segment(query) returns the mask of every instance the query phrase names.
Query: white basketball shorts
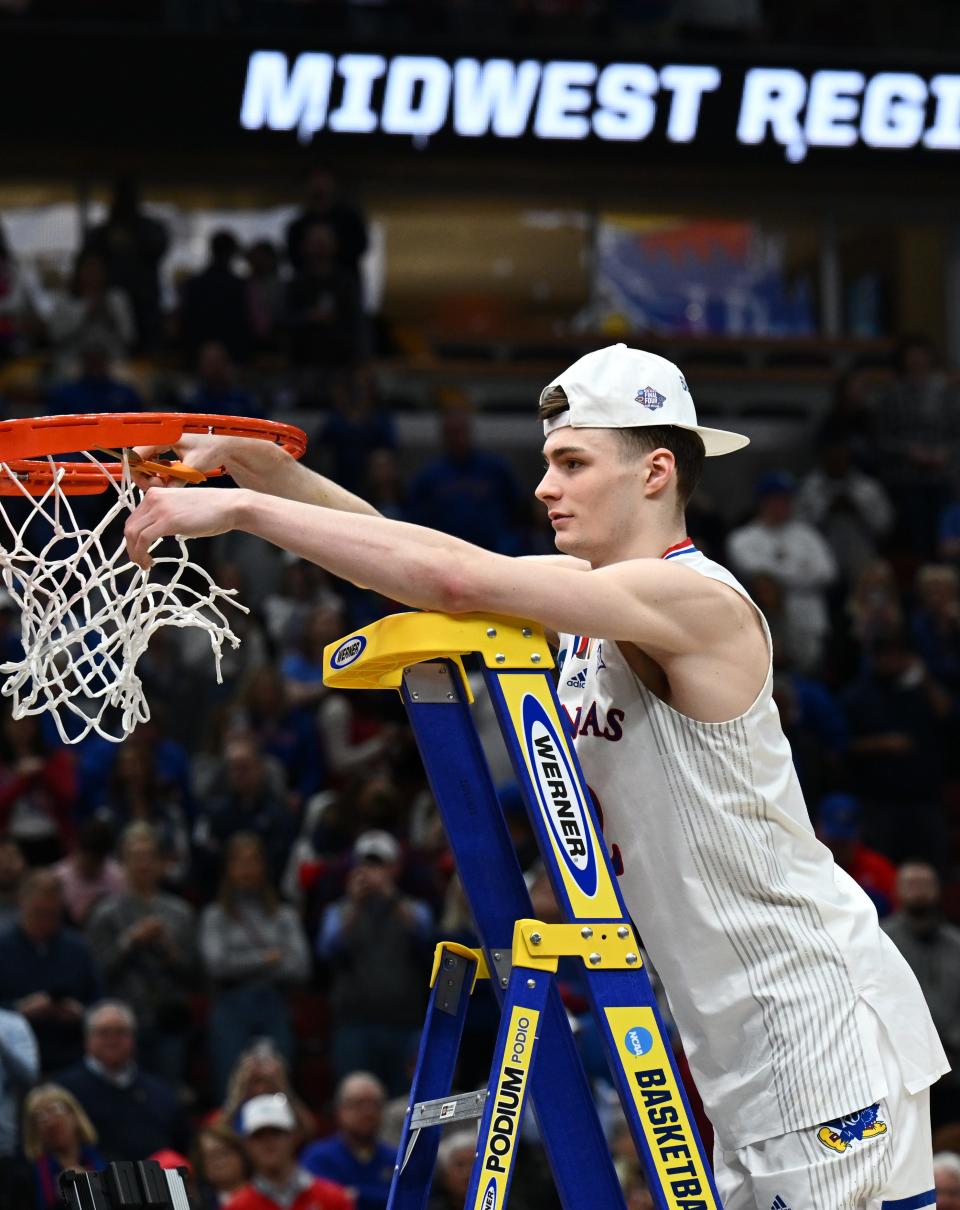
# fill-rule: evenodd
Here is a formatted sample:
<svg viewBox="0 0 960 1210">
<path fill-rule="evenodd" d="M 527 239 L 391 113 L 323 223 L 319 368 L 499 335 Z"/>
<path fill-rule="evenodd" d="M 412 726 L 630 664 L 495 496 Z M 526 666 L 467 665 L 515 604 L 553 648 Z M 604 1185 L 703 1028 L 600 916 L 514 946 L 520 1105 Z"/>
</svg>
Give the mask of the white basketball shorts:
<svg viewBox="0 0 960 1210">
<path fill-rule="evenodd" d="M 911 1095 L 903 1086 L 896 1059 L 881 1032 L 880 1047 L 889 1093 L 883 1100 L 841 1119 L 753 1144 L 732 1152 L 714 1151 L 715 1178 L 724 1210 L 918 1210 L 935 1206 L 928 1088 Z"/>
</svg>

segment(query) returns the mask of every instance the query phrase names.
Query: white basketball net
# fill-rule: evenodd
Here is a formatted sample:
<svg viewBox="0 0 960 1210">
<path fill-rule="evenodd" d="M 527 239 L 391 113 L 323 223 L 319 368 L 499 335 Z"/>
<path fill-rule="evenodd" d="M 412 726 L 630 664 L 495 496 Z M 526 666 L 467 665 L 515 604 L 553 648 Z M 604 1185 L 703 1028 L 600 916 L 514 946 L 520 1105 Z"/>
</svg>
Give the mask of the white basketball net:
<svg viewBox="0 0 960 1210">
<path fill-rule="evenodd" d="M 180 537 L 155 541 L 151 553 L 162 543 L 166 554 L 152 554 L 154 564 L 146 571 L 129 561 L 124 541 L 107 532 L 115 519 L 124 518 L 142 499 L 124 455 L 122 479 L 115 479 L 93 453 L 83 455 L 107 478 L 115 500 L 102 513 L 103 496 L 81 497 L 95 507 L 80 510 L 98 514 L 92 529 L 79 522 L 73 501 L 59 485 L 64 473 L 48 458 L 55 480 L 42 496 L 31 496 L 21 484 L 20 492 L 33 508 L 18 529 L 0 506 L 9 539 L 0 525 L 0 571 L 3 583 L 20 610 L 24 659 L 0 664 L 0 693 L 12 699 L 14 717 L 51 712 L 63 742 L 78 743 L 93 730 L 109 741 L 120 742 L 151 715 L 136 665 L 155 631 L 166 626 L 203 628 L 209 637 L 219 683 L 222 679 L 220 663 L 223 643 L 240 644 L 218 603 L 227 603 L 248 613 L 234 598 L 235 592 L 218 587 L 204 569 L 191 562 L 186 544 Z"/>
</svg>

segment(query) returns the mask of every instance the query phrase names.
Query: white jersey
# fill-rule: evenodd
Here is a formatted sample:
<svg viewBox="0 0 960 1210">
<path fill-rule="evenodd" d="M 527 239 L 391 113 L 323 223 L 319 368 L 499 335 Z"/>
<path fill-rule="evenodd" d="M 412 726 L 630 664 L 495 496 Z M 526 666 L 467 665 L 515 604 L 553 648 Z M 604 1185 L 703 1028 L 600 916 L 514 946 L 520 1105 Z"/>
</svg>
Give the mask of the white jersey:
<svg viewBox="0 0 960 1210">
<path fill-rule="evenodd" d="M 772 692 L 772 659 L 760 695 L 742 716 L 720 723 L 698 722 L 673 710 L 643 685 L 612 640 L 561 635 L 560 698 L 570 722 L 584 775 L 602 811 L 605 836 L 628 908 L 664 986 L 698 1088 L 724 1151 L 825 1122 L 879 1101 L 888 1092 L 874 1029 L 864 1028 L 865 1014 L 873 1013 L 895 1054 L 905 1087 L 916 1093 L 950 1069 L 919 986 L 901 953 L 880 929 L 874 905 L 814 835 Z M 688 539 L 664 555 L 749 597 L 729 571 L 704 557 Z"/>
</svg>

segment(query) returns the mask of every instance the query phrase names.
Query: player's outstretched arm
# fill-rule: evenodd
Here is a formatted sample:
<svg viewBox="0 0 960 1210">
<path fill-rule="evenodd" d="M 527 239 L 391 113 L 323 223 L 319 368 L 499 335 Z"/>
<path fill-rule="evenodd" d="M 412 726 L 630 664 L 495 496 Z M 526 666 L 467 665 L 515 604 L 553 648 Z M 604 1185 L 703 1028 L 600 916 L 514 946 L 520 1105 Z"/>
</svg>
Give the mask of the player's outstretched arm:
<svg viewBox="0 0 960 1210">
<path fill-rule="evenodd" d="M 138 447 L 136 452 L 144 458 L 155 458 L 171 449 L 183 463 L 205 472 L 222 466 L 239 486 L 261 493 L 341 511 L 380 516 L 374 506 L 327 478 L 301 464 L 281 447 L 269 441 L 240 437 L 198 434 L 186 434 L 173 446 Z M 141 488 L 182 486 L 182 480 L 158 478 L 135 470 L 134 475 Z"/>
<path fill-rule="evenodd" d="M 257 535 L 323 567 L 335 575 L 414 607 L 452 612 L 492 612 L 532 620 L 555 632 L 600 634 L 611 639 L 640 643 L 655 651 L 680 652 L 715 644 L 718 630 L 733 620 L 732 592 L 696 573 L 656 559 L 635 560 L 587 572 L 547 560 L 515 559 L 490 552 L 434 530 L 377 516 L 350 514 L 244 490 L 188 489 L 176 492 L 151 490 L 128 520 L 125 534 L 132 559 L 147 566 L 152 541 L 169 533 L 198 538 L 237 529 Z"/>
</svg>

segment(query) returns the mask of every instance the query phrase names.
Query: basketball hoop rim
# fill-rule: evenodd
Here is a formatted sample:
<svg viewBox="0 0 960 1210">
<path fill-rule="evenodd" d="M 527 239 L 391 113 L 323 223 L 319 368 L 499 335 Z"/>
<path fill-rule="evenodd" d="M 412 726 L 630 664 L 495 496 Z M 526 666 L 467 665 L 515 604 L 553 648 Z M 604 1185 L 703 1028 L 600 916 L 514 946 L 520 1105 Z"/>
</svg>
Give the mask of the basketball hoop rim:
<svg viewBox="0 0 960 1210">
<path fill-rule="evenodd" d="M 110 485 L 111 480 L 118 481 L 123 477 L 123 463 L 66 462 L 49 459 L 38 461 L 16 459 L 1 465 L 0 472 L 0 497 L 43 496 L 56 484 L 59 490 L 68 495 L 95 495 L 104 493 Z"/>
<path fill-rule="evenodd" d="M 276 421 L 218 414 L 162 412 L 94 413 L 19 418 L 0 421 L 0 464 L 108 447 L 120 449 L 138 446 L 173 446 L 184 434 L 234 436 L 269 441 L 282 447 L 295 458 L 301 458 L 306 448 L 306 434 L 295 426 Z M 55 467 L 77 472 L 83 464 L 54 462 Z M 223 468 L 205 472 L 209 476 L 223 473 Z"/>
</svg>

